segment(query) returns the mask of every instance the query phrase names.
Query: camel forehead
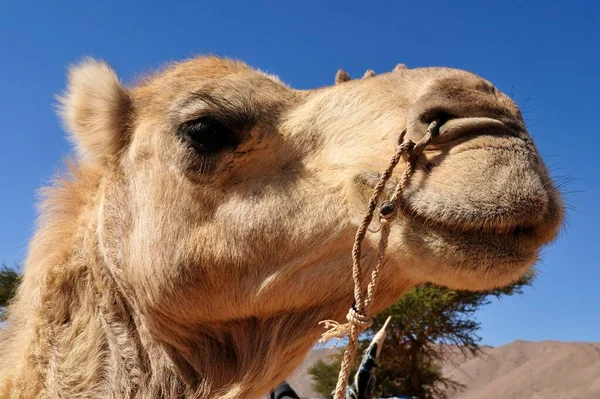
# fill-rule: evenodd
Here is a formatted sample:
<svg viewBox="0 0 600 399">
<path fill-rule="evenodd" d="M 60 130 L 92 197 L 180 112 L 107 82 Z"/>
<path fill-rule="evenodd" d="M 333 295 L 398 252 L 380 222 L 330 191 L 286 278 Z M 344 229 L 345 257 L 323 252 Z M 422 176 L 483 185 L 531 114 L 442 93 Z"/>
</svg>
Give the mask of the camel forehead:
<svg viewBox="0 0 600 399">
<path fill-rule="evenodd" d="M 156 75 L 151 78 L 150 83 L 161 85 L 162 84 L 168 84 L 169 82 L 202 79 L 214 79 L 226 76 L 230 74 L 252 71 L 252 68 L 240 61 L 232 60 L 223 58 L 207 56 L 190 59 L 185 61 L 177 62 L 172 64 Z"/>
<path fill-rule="evenodd" d="M 255 69 L 240 61 L 212 56 L 203 56 L 171 64 L 163 70 L 145 77 L 141 79 L 137 86 L 130 88 L 138 106 L 139 116 L 147 111 L 154 115 L 169 108 L 173 101 L 192 94 L 201 87 L 208 89 L 224 86 L 221 91 L 230 89 L 234 87 L 240 88 L 245 86 L 247 90 L 258 92 L 267 91 L 272 95 L 290 88 L 282 84 L 277 77 Z"/>
<path fill-rule="evenodd" d="M 203 56 L 188 60 L 171 64 L 163 70 L 145 77 L 141 80 L 139 85 L 134 89 L 136 94 L 140 96 L 150 95 L 162 92 L 181 90 L 188 86 L 193 85 L 200 81 L 214 80 L 237 74 L 246 74 L 266 77 L 280 83 L 277 77 L 263 73 L 254 69 L 243 62 L 229 59 L 211 56 Z"/>
</svg>

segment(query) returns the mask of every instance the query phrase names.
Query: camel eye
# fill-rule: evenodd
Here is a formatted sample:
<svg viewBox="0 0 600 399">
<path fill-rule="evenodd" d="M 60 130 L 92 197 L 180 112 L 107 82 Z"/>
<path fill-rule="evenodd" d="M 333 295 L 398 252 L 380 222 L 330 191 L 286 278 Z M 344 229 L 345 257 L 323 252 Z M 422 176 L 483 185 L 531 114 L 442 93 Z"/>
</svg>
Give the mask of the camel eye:
<svg viewBox="0 0 600 399">
<path fill-rule="evenodd" d="M 230 149 L 235 149 L 238 145 L 240 141 L 239 135 L 227 127 L 217 120 L 211 117 L 202 117 L 183 123 L 180 127 L 180 135 L 183 141 L 200 154 L 212 154 Z"/>
</svg>

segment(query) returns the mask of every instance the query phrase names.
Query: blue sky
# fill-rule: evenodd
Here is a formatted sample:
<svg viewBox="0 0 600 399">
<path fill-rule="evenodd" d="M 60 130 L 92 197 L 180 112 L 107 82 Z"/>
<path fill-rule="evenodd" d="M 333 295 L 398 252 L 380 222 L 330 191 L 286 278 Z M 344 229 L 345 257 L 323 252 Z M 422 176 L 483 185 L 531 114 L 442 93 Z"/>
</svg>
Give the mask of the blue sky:
<svg viewBox="0 0 600 399">
<path fill-rule="evenodd" d="M 538 280 L 523 296 L 504 299 L 483 309 L 478 316 L 483 325 L 482 336 L 485 344 L 500 345 L 517 339 L 536 340 L 546 339 L 600 341 L 600 264 L 598 260 L 600 213 L 600 169 L 598 160 L 600 91 L 599 65 L 600 61 L 600 2 L 590 1 L 485 1 L 439 1 L 329 2 L 321 1 L 183 2 L 168 6 L 155 2 L 102 1 L 90 6 L 78 1 L 45 2 L 3 1 L 0 7 L 0 105 L 2 143 L 0 161 L 0 259 L 9 264 L 23 261 L 35 221 L 36 189 L 48 182 L 70 150 L 53 109 L 54 96 L 64 88 L 65 67 L 88 55 L 108 60 L 126 82 L 169 61 L 207 52 L 242 59 L 252 65 L 275 74 L 295 88 L 309 88 L 331 84 L 337 69 L 343 66 L 352 76 L 360 76 L 367 69 L 385 73 L 401 62 L 410 66 L 449 66 L 470 70 L 492 81 L 520 104 L 529 127 L 547 164 L 562 182 L 569 208 L 568 223 L 557 243 L 545 249 Z"/>
</svg>

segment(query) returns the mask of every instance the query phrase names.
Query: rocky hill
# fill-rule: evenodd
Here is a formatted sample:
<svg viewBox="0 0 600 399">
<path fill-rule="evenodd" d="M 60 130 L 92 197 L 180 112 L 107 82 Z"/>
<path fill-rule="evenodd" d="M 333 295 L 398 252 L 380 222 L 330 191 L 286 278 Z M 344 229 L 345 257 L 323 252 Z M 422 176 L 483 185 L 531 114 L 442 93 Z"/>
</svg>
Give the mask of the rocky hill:
<svg viewBox="0 0 600 399">
<path fill-rule="evenodd" d="M 465 359 L 457 358 L 454 366 L 446 366 L 443 373 L 466 385 L 466 389 L 452 398 L 457 399 L 600 399 L 600 343 L 543 341 L 539 342 L 516 341 L 500 347 L 484 347 L 482 355 L 475 358 Z M 319 359 L 325 358 L 333 352 L 330 348 L 310 352 L 302 364 L 288 380 L 302 397 L 318 397 L 311 389 L 311 379 L 306 370 Z"/>
</svg>

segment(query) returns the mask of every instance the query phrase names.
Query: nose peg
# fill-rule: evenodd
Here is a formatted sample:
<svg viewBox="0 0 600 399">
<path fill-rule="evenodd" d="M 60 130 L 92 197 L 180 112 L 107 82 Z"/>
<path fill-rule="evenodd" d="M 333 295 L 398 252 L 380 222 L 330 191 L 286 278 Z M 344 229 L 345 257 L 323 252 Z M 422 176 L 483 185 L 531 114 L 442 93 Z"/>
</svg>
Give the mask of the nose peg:
<svg viewBox="0 0 600 399">
<path fill-rule="evenodd" d="M 433 140 L 439 136 L 439 132 L 441 124 L 440 120 L 434 120 L 428 125 L 427 132 L 425 135 L 415 146 L 412 152 L 410 153 L 409 158 L 413 162 L 419 154 L 421 154 L 425 147 L 430 144 Z"/>
<path fill-rule="evenodd" d="M 427 129 L 427 133 L 431 135 L 432 138 L 434 138 L 438 136 L 439 135 L 439 131 L 441 124 L 439 120 L 433 120 L 429 125 Z"/>
<path fill-rule="evenodd" d="M 395 209 L 395 204 L 391 201 L 386 201 L 381 204 L 381 205 L 379 209 L 380 216 L 384 218 L 386 218 L 390 216 L 394 213 Z"/>
</svg>

